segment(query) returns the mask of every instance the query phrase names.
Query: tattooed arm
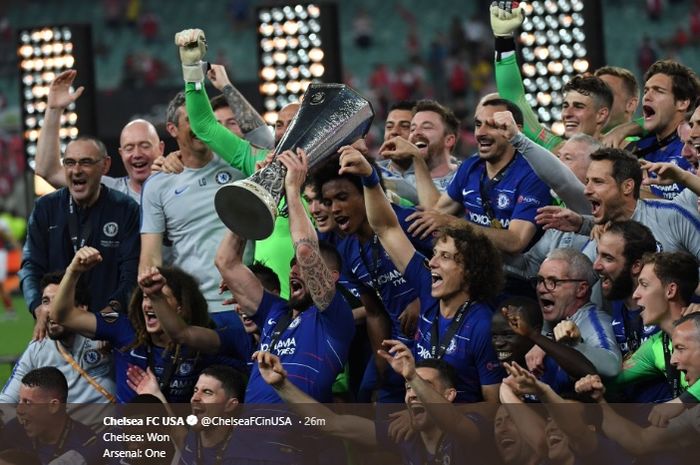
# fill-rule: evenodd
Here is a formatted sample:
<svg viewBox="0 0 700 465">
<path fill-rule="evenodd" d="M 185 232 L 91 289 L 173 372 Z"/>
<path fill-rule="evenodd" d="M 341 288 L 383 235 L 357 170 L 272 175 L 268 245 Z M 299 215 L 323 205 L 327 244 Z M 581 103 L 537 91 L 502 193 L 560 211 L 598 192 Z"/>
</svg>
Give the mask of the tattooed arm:
<svg viewBox="0 0 700 465">
<path fill-rule="evenodd" d="M 270 137 L 264 137 L 259 141 L 251 141 L 255 144 L 266 148 L 270 148 L 274 147 L 274 138 L 272 133 L 267 127 L 265 122 L 261 116 L 245 98 L 231 83 L 223 65 L 212 64 L 208 76 L 213 85 L 223 94 L 227 102 L 240 126 L 242 131 L 248 139 L 248 134 L 261 127 L 266 130 L 265 135 Z"/>
<path fill-rule="evenodd" d="M 301 276 L 311 296 L 314 303 L 320 311 L 325 310 L 330 304 L 336 292 L 335 283 L 337 278 L 328 267 L 320 252 L 317 236 L 312 224 L 302 204 L 300 191 L 305 179 L 308 168 L 307 158 L 303 150 L 298 149 L 296 154 L 288 150 L 279 155 L 278 159 L 287 169 L 285 180 L 286 199 L 289 211 L 289 217 L 290 231 L 295 250 L 295 255 Z"/>
</svg>

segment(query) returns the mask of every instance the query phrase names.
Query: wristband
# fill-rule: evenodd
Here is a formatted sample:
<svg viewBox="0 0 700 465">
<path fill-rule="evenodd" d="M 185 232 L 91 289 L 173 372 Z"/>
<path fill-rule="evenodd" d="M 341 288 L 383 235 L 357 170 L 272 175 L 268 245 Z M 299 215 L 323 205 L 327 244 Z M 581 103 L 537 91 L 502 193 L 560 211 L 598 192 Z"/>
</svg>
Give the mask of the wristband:
<svg viewBox="0 0 700 465">
<path fill-rule="evenodd" d="M 185 82 L 200 83 L 204 81 L 205 74 L 203 61 L 195 64 L 191 65 L 182 64 L 183 77 Z"/>
<path fill-rule="evenodd" d="M 685 404 L 695 404 L 700 403 L 700 400 L 698 399 L 692 394 L 688 391 L 684 391 L 686 392 L 681 393 L 679 397 L 680 400 Z"/>
<path fill-rule="evenodd" d="M 511 36 L 504 37 L 502 36 L 495 36 L 495 42 L 496 60 L 499 61 L 502 59 L 504 54 L 508 52 L 514 52 L 516 49 L 515 39 Z"/>
<path fill-rule="evenodd" d="M 372 172 L 369 176 L 364 176 L 361 178 L 362 184 L 363 186 L 368 187 L 373 187 L 379 184 L 380 180 L 376 170 L 373 167 Z"/>
</svg>

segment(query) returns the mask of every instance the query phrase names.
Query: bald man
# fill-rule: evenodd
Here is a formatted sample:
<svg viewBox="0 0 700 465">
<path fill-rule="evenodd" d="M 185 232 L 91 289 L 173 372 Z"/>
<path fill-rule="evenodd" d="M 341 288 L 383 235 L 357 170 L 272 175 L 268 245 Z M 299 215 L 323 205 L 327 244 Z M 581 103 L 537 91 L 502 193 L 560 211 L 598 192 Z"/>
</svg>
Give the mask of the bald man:
<svg viewBox="0 0 700 465">
<path fill-rule="evenodd" d="M 56 188 L 66 187 L 67 183 L 61 164 L 61 157 L 59 139 L 60 119 L 65 108 L 78 99 L 84 90 L 81 86 L 72 93 L 70 89 L 77 74 L 73 69 L 58 75 L 50 85 L 48 97 L 48 104 L 44 119 L 44 124 L 38 140 L 35 172 Z M 128 176 L 117 178 L 102 176 L 101 182 L 107 186 L 128 195 L 136 201 L 140 202 L 141 186 L 151 172 L 151 165 L 156 158 L 163 154 L 164 144 L 160 139 L 154 126 L 146 120 L 138 119 L 128 123 L 121 132 L 119 152 Z"/>
</svg>

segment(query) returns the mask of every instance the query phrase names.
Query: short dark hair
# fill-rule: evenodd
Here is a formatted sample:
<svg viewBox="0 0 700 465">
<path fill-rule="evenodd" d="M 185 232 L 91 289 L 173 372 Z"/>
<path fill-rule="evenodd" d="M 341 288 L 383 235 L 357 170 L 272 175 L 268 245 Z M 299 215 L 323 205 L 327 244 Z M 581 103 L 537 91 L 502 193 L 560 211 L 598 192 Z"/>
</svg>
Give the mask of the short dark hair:
<svg viewBox="0 0 700 465">
<path fill-rule="evenodd" d="M 438 371 L 441 382 L 449 388 L 456 388 L 459 382 L 459 378 L 456 369 L 449 363 L 442 359 L 437 359 L 431 358 L 429 359 L 424 359 L 416 362 L 416 368 L 432 368 Z"/>
<path fill-rule="evenodd" d="M 280 279 L 273 269 L 264 264 L 263 262 L 256 260 L 249 267 L 250 271 L 256 276 L 263 286 L 266 291 L 271 292 L 277 291 L 279 293 L 281 289 Z"/>
<path fill-rule="evenodd" d="M 639 198 L 642 179 L 642 171 L 638 160 L 634 155 L 627 151 L 622 149 L 605 147 L 595 151 L 590 155 L 591 161 L 602 161 L 607 160 L 612 162 L 612 176 L 619 186 L 627 179 L 632 179 L 635 183 L 633 195 L 635 199 Z"/>
<path fill-rule="evenodd" d="M 396 102 L 391 105 L 388 110 L 388 113 L 395 110 L 413 111 L 413 109 L 416 105 L 416 101 L 412 100 L 402 100 L 397 102 Z"/>
<path fill-rule="evenodd" d="M 517 125 L 522 126 L 524 123 L 524 119 L 523 114 L 520 108 L 514 103 L 509 100 L 501 98 L 493 98 L 482 102 L 482 107 L 491 106 L 501 106 L 506 107 L 507 111 L 511 112 L 515 121 Z"/>
<path fill-rule="evenodd" d="M 167 107 L 166 114 L 166 123 L 172 123 L 177 126 L 179 121 L 179 114 L 178 110 L 185 105 L 186 101 L 184 91 L 180 91 L 172 98 Z"/>
<path fill-rule="evenodd" d="M 445 132 L 449 134 L 457 135 L 459 131 L 460 123 L 459 119 L 455 115 L 453 111 L 447 107 L 434 100 L 424 99 L 417 101 L 412 110 L 414 115 L 419 112 L 424 112 L 428 111 L 436 113 L 440 116 L 445 127 Z"/>
<path fill-rule="evenodd" d="M 340 271 L 342 266 L 342 258 L 336 247 L 326 241 L 320 240 L 319 243 L 319 248 L 322 256 L 324 260 L 332 271 Z"/>
<path fill-rule="evenodd" d="M 239 403 L 244 403 L 246 384 L 245 376 L 237 370 L 231 367 L 223 365 L 210 365 L 201 372 L 199 376 L 206 375 L 215 378 L 221 383 L 224 390 L 229 397 L 234 397 L 238 399 Z"/>
<path fill-rule="evenodd" d="M 90 302 L 90 295 L 84 279 L 79 279 L 75 289 L 74 305 L 78 306 L 82 305 L 89 306 Z M 59 285 L 64 276 L 63 272 L 56 271 L 45 274 L 41 279 L 39 286 L 42 294 L 46 287 L 52 284 Z"/>
<path fill-rule="evenodd" d="M 645 255 L 643 261 L 644 265 L 652 264 L 654 273 L 664 286 L 674 283 L 678 286 L 678 293 L 683 303 L 689 304 L 698 285 L 699 280 L 698 273 L 698 262 L 696 258 L 688 253 L 684 252 L 659 252 Z"/>
<path fill-rule="evenodd" d="M 505 299 L 499 306 L 499 308 L 513 307 L 519 311 L 521 316 L 530 327 L 534 329 L 541 329 L 543 326 L 543 315 L 538 302 L 530 298 L 522 296 L 512 296 Z"/>
<path fill-rule="evenodd" d="M 682 64 L 672 60 L 658 60 L 649 67 L 644 76 L 645 83 L 656 74 L 664 74 L 669 76 L 672 81 L 672 92 L 674 97 L 674 101 L 685 100 L 689 100 L 689 107 L 696 107 L 700 93 L 700 80 L 695 72 L 690 68 Z"/>
<path fill-rule="evenodd" d="M 215 96 L 210 99 L 210 103 L 212 108 L 212 111 L 215 111 L 221 108 L 230 108 L 226 100 L 225 95 L 221 94 Z"/>
<path fill-rule="evenodd" d="M 625 68 L 613 66 L 604 66 L 598 69 L 593 73 L 597 77 L 608 75 L 617 77 L 622 80 L 625 89 L 630 96 L 639 97 L 639 86 L 635 75 L 629 70 Z"/>
<path fill-rule="evenodd" d="M 563 89 L 563 93 L 574 91 L 592 98 L 597 108 L 611 108 L 613 103 L 613 94 L 609 86 L 603 80 L 596 76 L 586 75 L 577 75 L 570 79 L 565 85 Z"/>
<path fill-rule="evenodd" d="M 21 383 L 28 387 L 38 387 L 45 390 L 52 391 L 63 404 L 67 403 L 68 387 L 66 379 L 63 373 L 58 369 L 54 367 L 42 367 L 30 371 L 22 377 Z"/>
<path fill-rule="evenodd" d="M 464 283 L 468 286 L 470 298 L 474 300 L 488 301 L 496 296 L 503 286 L 504 280 L 501 255 L 490 239 L 474 228 L 472 224 L 464 220 L 459 220 L 453 224 L 439 228 L 435 237 L 435 244 L 447 237 L 453 238 L 459 257 L 459 262 L 464 266 Z"/>
<path fill-rule="evenodd" d="M 657 249 L 657 242 L 651 230 L 646 226 L 634 220 L 614 221 L 607 228 L 605 233 L 615 234 L 621 236 L 624 241 L 623 255 L 628 265 L 630 265 L 636 261 L 641 260 L 645 254 L 655 253 Z"/>
</svg>

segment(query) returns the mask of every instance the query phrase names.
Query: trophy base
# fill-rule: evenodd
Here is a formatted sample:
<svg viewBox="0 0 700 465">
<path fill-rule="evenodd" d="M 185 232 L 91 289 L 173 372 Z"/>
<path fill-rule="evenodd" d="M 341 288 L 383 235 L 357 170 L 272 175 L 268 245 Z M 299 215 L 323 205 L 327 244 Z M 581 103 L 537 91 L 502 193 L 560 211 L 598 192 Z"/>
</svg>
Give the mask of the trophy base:
<svg viewBox="0 0 700 465">
<path fill-rule="evenodd" d="M 277 207 L 273 197 L 258 184 L 248 179 L 243 179 L 221 187 L 217 192 L 214 199 L 216 212 L 226 227 L 238 235 L 246 239 L 257 240 L 265 239 L 272 234 L 277 213 Z"/>
</svg>

